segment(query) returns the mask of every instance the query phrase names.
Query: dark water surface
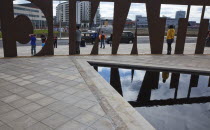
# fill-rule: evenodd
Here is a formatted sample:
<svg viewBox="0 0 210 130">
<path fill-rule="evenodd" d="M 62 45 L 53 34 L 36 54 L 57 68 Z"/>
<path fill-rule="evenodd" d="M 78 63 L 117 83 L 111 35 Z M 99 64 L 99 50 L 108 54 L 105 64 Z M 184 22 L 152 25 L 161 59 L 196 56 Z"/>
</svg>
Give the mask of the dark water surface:
<svg viewBox="0 0 210 130">
<path fill-rule="evenodd" d="M 210 130 L 210 86 L 209 75 L 201 75 L 197 73 L 192 74 L 188 73 L 180 73 L 168 71 L 153 71 L 128 69 L 94 66 L 94 67 L 102 77 L 114 87 L 116 91 L 120 94 L 146 119 L 157 129 L 160 130 Z"/>
</svg>

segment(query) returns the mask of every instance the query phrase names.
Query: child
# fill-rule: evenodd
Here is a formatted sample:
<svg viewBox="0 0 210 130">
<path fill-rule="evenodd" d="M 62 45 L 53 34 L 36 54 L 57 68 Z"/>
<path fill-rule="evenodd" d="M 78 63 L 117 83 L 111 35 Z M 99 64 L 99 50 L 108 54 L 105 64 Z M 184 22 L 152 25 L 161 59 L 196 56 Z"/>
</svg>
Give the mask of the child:
<svg viewBox="0 0 210 130">
<path fill-rule="evenodd" d="M 41 35 L 42 47 L 44 47 L 46 42 L 46 38 L 45 35 L 41 34 L 43 35 Z"/>
<path fill-rule="evenodd" d="M 35 55 L 36 53 L 36 35 L 32 34 L 29 35 L 31 42 L 31 55 Z"/>
<path fill-rule="evenodd" d="M 99 48 L 102 48 L 102 45 L 104 50 L 105 46 L 105 42 L 106 36 L 102 30 L 100 37 L 99 35 L 99 38 L 101 42 L 101 47 Z"/>
</svg>

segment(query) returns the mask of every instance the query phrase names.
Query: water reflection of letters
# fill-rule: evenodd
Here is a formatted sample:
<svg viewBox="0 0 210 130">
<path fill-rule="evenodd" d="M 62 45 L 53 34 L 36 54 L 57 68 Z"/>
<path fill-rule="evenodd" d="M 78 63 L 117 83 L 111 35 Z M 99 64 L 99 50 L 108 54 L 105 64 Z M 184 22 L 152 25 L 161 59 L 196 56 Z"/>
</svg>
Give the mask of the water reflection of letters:
<svg viewBox="0 0 210 130">
<path fill-rule="evenodd" d="M 114 89 L 115 87 L 115 89 L 119 94 L 123 96 L 123 94 L 121 84 L 120 76 L 118 68 L 111 68 L 110 83 L 113 87 Z"/>
<path fill-rule="evenodd" d="M 167 105 L 184 104 L 203 103 L 210 102 L 210 93 L 208 93 L 209 89 L 209 84 L 210 80 L 209 75 L 201 75 L 198 73 L 190 74 L 174 72 L 166 71 L 158 72 L 160 71 L 147 71 L 143 70 L 127 69 L 103 67 L 94 66 L 94 69 L 100 73 L 106 80 L 108 82 L 112 85 L 115 90 L 127 100 L 132 106 L 136 107 L 151 106 L 155 106 L 157 105 L 162 106 Z M 163 82 L 164 79 L 167 82 Z M 206 94 L 201 94 L 206 92 Z"/>
<path fill-rule="evenodd" d="M 152 87 L 155 83 L 154 76 L 156 75 L 155 73 L 150 71 L 146 71 L 140 91 L 136 101 L 129 101 L 130 104 L 135 107 L 149 106 L 162 105 L 167 105 L 184 104 L 201 103 L 210 102 L 210 97 L 190 97 L 192 87 L 198 87 L 198 85 L 199 75 L 195 74 L 192 74 L 190 80 L 188 92 L 186 98 L 177 98 L 178 89 L 179 87 L 180 73 L 172 73 L 171 76 L 170 88 L 173 89 L 175 88 L 174 96 L 173 100 L 172 98 L 164 100 L 152 100 L 150 99 L 151 95 Z M 168 73 L 166 72 L 162 72 L 163 75 L 165 75 Z M 159 81 L 159 80 L 160 79 L 156 80 Z"/>
</svg>

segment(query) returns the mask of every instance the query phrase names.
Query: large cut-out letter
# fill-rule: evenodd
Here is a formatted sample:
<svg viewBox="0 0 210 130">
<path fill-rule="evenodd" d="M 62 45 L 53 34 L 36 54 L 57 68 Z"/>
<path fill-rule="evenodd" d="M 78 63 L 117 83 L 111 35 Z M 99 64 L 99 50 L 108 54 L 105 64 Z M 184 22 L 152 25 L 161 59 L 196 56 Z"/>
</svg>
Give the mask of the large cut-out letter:
<svg viewBox="0 0 210 130">
<path fill-rule="evenodd" d="M 148 26 L 150 39 L 151 53 L 154 54 L 162 54 L 163 46 L 164 37 L 165 31 L 165 27 L 166 19 L 164 18 L 160 18 L 160 12 L 161 4 L 161 0 L 147 0 L 146 3 L 146 7 L 148 19 Z"/>
</svg>

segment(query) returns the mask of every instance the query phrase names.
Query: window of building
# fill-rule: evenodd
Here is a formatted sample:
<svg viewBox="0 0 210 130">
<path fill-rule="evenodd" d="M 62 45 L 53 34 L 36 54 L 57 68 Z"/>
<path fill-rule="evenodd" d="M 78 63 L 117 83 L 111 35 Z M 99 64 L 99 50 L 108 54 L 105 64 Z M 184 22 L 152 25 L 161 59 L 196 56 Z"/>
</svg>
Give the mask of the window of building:
<svg viewBox="0 0 210 130">
<path fill-rule="evenodd" d="M 19 10 L 27 11 L 32 12 L 40 12 L 38 10 L 34 10 L 25 8 L 19 7 L 14 7 L 14 9 Z"/>
</svg>

